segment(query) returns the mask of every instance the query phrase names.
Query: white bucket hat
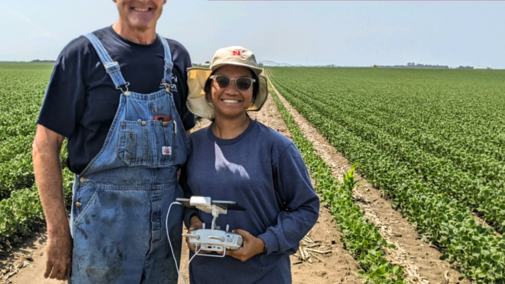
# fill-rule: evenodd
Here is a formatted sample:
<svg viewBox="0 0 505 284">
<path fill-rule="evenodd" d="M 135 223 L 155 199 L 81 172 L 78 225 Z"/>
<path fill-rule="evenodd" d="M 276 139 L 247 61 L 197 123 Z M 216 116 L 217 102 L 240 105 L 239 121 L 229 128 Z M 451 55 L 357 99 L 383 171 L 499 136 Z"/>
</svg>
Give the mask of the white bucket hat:
<svg viewBox="0 0 505 284">
<path fill-rule="evenodd" d="M 235 65 L 250 68 L 257 75 L 259 83 L 259 88 L 255 100 L 247 110 L 250 111 L 256 111 L 260 110 L 266 100 L 268 95 L 267 80 L 262 74 L 262 69 L 258 67 L 254 54 L 248 49 L 238 46 L 231 46 L 224 48 L 218 49 L 213 57 L 210 69 L 200 68 L 188 68 L 187 72 L 188 96 L 186 104 L 189 110 L 194 114 L 198 116 L 210 119 L 214 119 L 214 109 L 212 104 L 206 100 L 206 95 L 204 90 L 205 84 L 212 72 L 225 65 Z"/>
</svg>

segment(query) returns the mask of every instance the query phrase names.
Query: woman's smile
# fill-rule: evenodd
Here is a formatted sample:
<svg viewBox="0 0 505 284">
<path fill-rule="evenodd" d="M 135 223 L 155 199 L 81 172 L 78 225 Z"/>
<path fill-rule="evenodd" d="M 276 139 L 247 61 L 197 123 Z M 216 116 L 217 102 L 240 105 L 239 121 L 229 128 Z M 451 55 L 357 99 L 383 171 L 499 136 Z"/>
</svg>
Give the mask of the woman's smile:
<svg viewBox="0 0 505 284">
<path fill-rule="evenodd" d="M 232 104 L 236 104 L 240 102 L 239 100 L 232 100 L 228 99 L 226 100 L 222 100 L 223 102 Z"/>
<path fill-rule="evenodd" d="M 238 90 L 235 79 L 234 81 L 224 88 L 220 88 L 216 82 L 213 82 L 212 89 L 212 99 L 216 116 L 216 117 L 223 116 L 230 118 L 234 118 L 245 117 L 247 108 L 251 105 L 252 101 L 253 88 L 246 90 Z M 225 75 L 230 78 L 251 77 L 251 70 L 248 68 L 230 65 L 226 65 L 216 70 L 216 75 Z"/>
</svg>

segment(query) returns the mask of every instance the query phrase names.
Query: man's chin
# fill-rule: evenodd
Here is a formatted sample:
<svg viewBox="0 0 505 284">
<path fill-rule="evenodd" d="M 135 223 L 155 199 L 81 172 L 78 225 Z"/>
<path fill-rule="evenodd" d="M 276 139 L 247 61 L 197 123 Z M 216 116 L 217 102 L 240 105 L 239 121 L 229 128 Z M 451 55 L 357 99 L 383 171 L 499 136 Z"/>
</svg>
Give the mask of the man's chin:
<svg viewBox="0 0 505 284">
<path fill-rule="evenodd" d="M 128 27 L 133 30 L 141 32 L 151 29 L 156 26 L 155 23 L 157 22 L 151 20 L 141 19 L 130 19 L 130 20 L 128 23 Z"/>
<path fill-rule="evenodd" d="M 142 24 L 134 24 L 130 26 L 132 27 L 131 28 L 136 31 L 140 32 L 144 32 L 150 29 L 150 25 Z"/>
</svg>

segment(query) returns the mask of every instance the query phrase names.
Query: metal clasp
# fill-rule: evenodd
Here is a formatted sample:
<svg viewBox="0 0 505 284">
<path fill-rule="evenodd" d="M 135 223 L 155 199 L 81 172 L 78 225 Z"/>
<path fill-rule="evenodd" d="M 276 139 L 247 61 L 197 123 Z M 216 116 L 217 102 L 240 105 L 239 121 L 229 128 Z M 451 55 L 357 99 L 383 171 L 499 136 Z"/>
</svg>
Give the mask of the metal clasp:
<svg viewBox="0 0 505 284">
<path fill-rule="evenodd" d="M 130 93 L 128 87 L 130 84 L 131 83 L 127 82 L 126 83 L 124 86 L 125 90 L 123 90 L 123 87 L 117 87 L 116 89 L 120 90 L 121 92 L 125 94 L 125 96 L 130 96 Z"/>
<path fill-rule="evenodd" d="M 171 84 L 167 82 L 163 79 L 162 80 L 162 81 L 160 85 L 160 88 L 165 88 L 166 92 L 169 93 L 170 91 Z"/>
</svg>

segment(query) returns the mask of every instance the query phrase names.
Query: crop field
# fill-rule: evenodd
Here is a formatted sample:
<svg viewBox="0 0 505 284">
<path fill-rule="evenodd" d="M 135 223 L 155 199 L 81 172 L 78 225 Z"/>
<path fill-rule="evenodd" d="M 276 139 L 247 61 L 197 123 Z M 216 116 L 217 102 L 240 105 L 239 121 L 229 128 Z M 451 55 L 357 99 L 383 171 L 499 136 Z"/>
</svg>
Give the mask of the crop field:
<svg viewBox="0 0 505 284">
<path fill-rule="evenodd" d="M 0 249 L 9 248 L 11 244 L 19 242 L 22 237 L 37 229 L 43 222 L 44 218 L 36 187 L 34 183 L 34 179 L 31 150 L 31 146 L 36 128 L 36 120 L 43 98 L 45 89 L 52 70 L 52 64 L 44 63 L 0 63 L 0 196 Z M 67 198 L 71 198 L 72 174 L 65 169 L 65 190 Z M 66 150 L 62 154 L 62 161 L 65 156 Z"/>
<path fill-rule="evenodd" d="M 505 241 L 501 236 L 505 228 L 505 93 L 505 72 L 488 70 L 410 70 L 351 68 L 269 68 L 267 73 L 277 89 L 336 149 L 344 154 L 349 161 L 358 165 L 357 169 L 388 198 L 396 209 L 404 214 L 426 241 L 436 244 L 444 254 L 442 258 L 457 265 L 467 277 L 481 283 L 505 283 Z"/>
<path fill-rule="evenodd" d="M 502 236 L 505 230 L 505 79 L 505 70 L 440 70 L 345 68 L 293 68 L 267 68 L 266 72 L 273 87 L 339 151 L 353 164 L 358 172 L 382 192 L 383 196 L 405 217 L 421 236 L 422 240 L 435 246 L 443 253 L 442 259 L 455 267 L 470 280 L 479 283 L 505 283 L 505 240 Z M 31 145 L 36 128 L 36 120 L 53 65 L 49 63 L 0 63 L 0 251 L 7 251 L 44 224 L 44 218 L 34 179 L 31 152 Z M 275 94 L 271 92 L 276 105 L 307 165 L 323 203 L 330 209 L 346 249 L 359 265 L 359 275 L 368 283 L 407 283 L 403 268 L 384 259 L 385 249 L 393 246 L 383 238 L 374 224 L 369 221 L 352 194 L 358 182 L 354 177 L 354 168 L 344 176 L 344 183 L 336 181 L 329 166 L 316 153 L 316 146 L 307 140 L 293 117 Z M 73 175 L 65 167 L 66 149 L 65 143 L 61 156 L 66 201 L 70 203 Z"/>
</svg>

